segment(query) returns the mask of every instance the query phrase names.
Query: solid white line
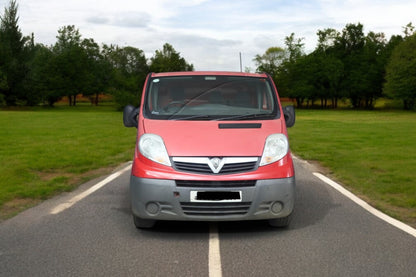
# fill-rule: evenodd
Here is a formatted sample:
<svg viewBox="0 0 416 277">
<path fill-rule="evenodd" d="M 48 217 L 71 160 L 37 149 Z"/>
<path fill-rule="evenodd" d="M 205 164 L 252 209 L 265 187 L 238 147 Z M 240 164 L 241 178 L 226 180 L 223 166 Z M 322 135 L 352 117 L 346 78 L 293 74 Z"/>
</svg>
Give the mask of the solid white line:
<svg viewBox="0 0 416 277">
<path fill-rule="evenodd" d="M 220 250 L 220 246 L 218 232 L 218 228 L 216 223 L 212 223 L 210 224 L 209 245 L 209 277 L 221 277 L 222 275 L 221 263 Z"/>
<path fill-rule="evenodd" d="M 50 214 L 57 214 L 69 208 L 76 203 L 94 192 L 107 184 L 118 177 L 125 172 L 131 168 L 131 167 L 130 163 L 129 165 L 118 171 L 112 174 L 100 182 L 95 185 L 91 187 L 87 190 L 75 196 L 69 200 L 65 202 L 58 205 L 50 211 Z"/>
<path fill-rule="evenodd" d="M 337 183 L 325 176 L 319 173 L 315 172 L 313 174 L 320 179 L 338 191 L 369 212 L 375 216 L 394 226 L 415 237 L 416 237 L 416 230 L 410 226 L 389 216 L 374 208 L 364 201 L 353 194 Z"/>
</svg>

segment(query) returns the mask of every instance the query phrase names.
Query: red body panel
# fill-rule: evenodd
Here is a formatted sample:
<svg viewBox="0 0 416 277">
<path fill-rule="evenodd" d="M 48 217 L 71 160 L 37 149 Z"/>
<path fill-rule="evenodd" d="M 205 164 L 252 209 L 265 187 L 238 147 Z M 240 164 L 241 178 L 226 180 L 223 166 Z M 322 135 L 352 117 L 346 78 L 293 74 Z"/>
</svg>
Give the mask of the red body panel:
<svg viewBox="0 0 416 277">
<path fill-rule="evenodd" d="M 225 122 L 211 121 L 189 121 L 153 120 L 143 119 L 144 133 L 156 134 L 162 137 L 165 143 L 169 156 L 257 156 L 261 156 L 267 136 L 274 133 L 282 133 L 281 120 L 274 120 L 254 121 L 251 123 L 262 123 L 261 128 L 255 129 L 219 129 L 219 124 Z M 226 122 L 229 123 L 242 123 L 240 122 Z M 244 123 L 250 123 L 250 121 L 244 121 Z"/>
</svg>

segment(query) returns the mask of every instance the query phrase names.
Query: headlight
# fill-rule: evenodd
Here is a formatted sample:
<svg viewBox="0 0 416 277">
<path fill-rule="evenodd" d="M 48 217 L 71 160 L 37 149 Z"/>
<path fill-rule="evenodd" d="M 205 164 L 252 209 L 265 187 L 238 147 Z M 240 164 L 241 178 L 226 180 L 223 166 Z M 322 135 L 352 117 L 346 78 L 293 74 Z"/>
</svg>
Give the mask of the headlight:
<svg viewBox="0 0 416 277">
<path fill-rule="evenodd" d="M 289 149 L 289 145 L 287 137 L 283 134 L 273 134 L 269 136 L 268 136 L 266 140 L 261 160 L 260 165 L 261 166 L 263 166 L 277 161 L 281 159 L 287 154 Z"/>
<path fill-rule="evenodd" d="M 143 135 L 142 135 L 139 141 L 139 150 L 142 155 L 151 160 L 164 165 L 171 166 L 171 165 L 167 151 L 162 138 L 160 136 L 153 134 L 145 134 Z"/>
</svg>

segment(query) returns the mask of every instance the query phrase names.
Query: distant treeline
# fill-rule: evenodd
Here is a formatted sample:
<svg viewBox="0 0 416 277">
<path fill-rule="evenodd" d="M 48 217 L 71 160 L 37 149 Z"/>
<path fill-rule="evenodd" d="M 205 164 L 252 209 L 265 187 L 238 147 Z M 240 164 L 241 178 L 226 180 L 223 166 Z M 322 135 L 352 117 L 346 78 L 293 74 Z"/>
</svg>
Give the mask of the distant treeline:
<svg viewBox="0 0 416 277">
<path fill-rule="evenodd" d="M 69 99 L 69 105 L 76 105 L 76 96 L 81 94 L 90 98 L 92 104 L 98 104 L 98 96 L 103 93 L 111 93 L 120 107 L 126 104 L 138 104 L 141 89 L 147 74 L 151 72 L 176 71 L 193 71 L 193 65 L 187 63 L 171 45 L 166 43 L 161 50 L 156 50 L 154 56 L 148 60 L 142 50 L 130 46 L 122 47 L 115 45 L 105 45 L 99 46 L 92 38 L 84 40 L 76 26 L 66 26 L 59 29 L 56 44 L 49 46 L 34 43 L 34 35 L 29 36 L 23 36 L 18 26 L 18 19 L 17 14 L 18 6 L 15 1 L 11 1 L 1 17 L 0 36 L 0 105 L 30 105 L 47 104 L 51 106 L 65 96 Z"/>
<path fill-rule="evenodd" d="M 17 14 L 18 6 L 15 0 L 11 0 L 1 16 L 0 33 L 0 106 L 54 104 L 66 95 L 70 106 L 77 103 L 76 96 L 81 94 L 90 98 L 92 104 L 98 104 L 98 96 L 103 93 L 113 95 L 120 108 L 128 103 L 138 104 L 142 86 L 148 72 L 189 71 L 195 69 L 167 42 L 150 59 L 146 58 L 143 51 L 134 47 L 120 47 L 116 45 L 99 45 L 91 38 L 87 39 L 82 37 L 78 29 L 72 25 L 59 28 L 56 44 L 48 46 L 35 42 L 34 35 L 24 37 L 19 28 Z M 318 45 L 312 53 L 304 54 L 302 39 L 296 38 L 293 33 L 285 39 L 285 48 L 271 47 L 262 55 L 257 55 L 254 59 L 258 71 L 269 73 L 275 80 L 281 96 L 295 99 L 299 108 L 320 99 L 322 107 L 331 107 L 336 108 L 340 99 L 349 99 L 352 106 L 358 108 L 373 108 L 376 98 L 383 97 L 402 99 L 405 109 L 414 109 L 416 96 L 416 36 L 414 28 L 410 23 L 404 27 L 404 35 L 394 35 L 388 41 L 383 33 L 363 33 L 363 24 L 357 24 L 347 24 L 343 30 L 327 29 L 318 31 Z"/>
<path fill-rule="evenodd" d="M 348 24 L 341 32 L 330 28 L 317 31 L 318 44 L 313 52 L 309 54 L 304 53 L 302 39 L 297 39 L 293 33 L 285 39 L 286 48 L 276 47 L 271 47 L 262 55 L 257 55 L 254 60 L 258 71 L 269 72 L 276 82 L 280 95 L 295 99 L 299 107 L 320 100 L 321 106 L 336 108 L 340 99 L 348 99 L 353 107 L 370 109 L 374 107 L 376 99 L 382 97 L 393 98 L 402 100 L 404 109 L 414 109 L 416 96 L 416 34 L 411 22 L 404 27 L 404 36 L 396 35 L 387 40 L 384 34 L 371 32 L 365 35 L 363 31 L 363 24 Z"/>
</svg>

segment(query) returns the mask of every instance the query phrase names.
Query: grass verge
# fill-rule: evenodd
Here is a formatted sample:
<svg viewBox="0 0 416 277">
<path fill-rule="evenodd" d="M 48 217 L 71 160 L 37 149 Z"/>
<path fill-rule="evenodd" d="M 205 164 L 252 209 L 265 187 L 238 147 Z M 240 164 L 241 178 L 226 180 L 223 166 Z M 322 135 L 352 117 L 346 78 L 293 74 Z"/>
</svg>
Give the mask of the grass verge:
<svg viewBox="0 0 416 277">
<path fill-rule="evenodd" d="M 297 110 L 296 125 L 289 130 L 291 147 L 292 151 L 304 159 L 312 161 L 317 161 L 324 167 L 329 169 L 329 175 L 339 181 L 352 191 L 375 207 L 390 215 L 416 227 L 416 133 L 414 129 L 416 125 L 416 112 L 390 111 L 312 110 Z"/>
<path fill-rule="evenodd" d="M 122 123 L 122 112 L 116 112 L 113 107 L 96 107 L 82 106 L 77 107 L 39 108 L 15 111 L 6 110 L 0 111 L 0 174 L 0 220 L 14 215 L 23 209 L 31 206 L 60 192 L 71 190 L 78 185 L 90 179 L 110 172 L 112 168 L 133 158 L 136 128 L 125 128 Z"/>
</svg>

